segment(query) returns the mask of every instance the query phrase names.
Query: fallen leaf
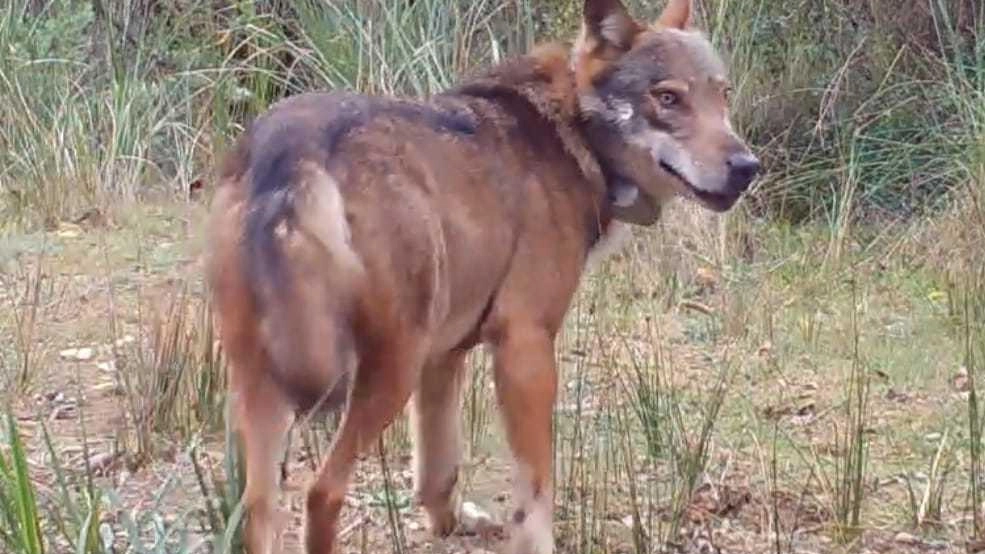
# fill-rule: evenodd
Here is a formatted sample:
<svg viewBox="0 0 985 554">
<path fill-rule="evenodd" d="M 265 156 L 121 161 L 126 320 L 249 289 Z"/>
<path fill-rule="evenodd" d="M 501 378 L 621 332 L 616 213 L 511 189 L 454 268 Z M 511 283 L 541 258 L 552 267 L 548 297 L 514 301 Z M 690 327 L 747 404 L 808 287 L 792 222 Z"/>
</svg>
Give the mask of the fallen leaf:
<svg viewBox="0 0 985 554">
<path fill-rule="evenodd" d="M 772 352 L 773 346 L 771 342 L 767 341 L 761 345 L 757 351 L 757 355 L 761 357 L 768 356 Z"/>
<path fill-rule="evenodd" d="M 898 392 L 895 388 L 890 387 L 886 394 L 886 399 L 892 401 L 900 403 L 907 403 L 911 401 L 911 395 L 905 392 Z"/>
<path fill-rule="evenodd" d="M 714 289 L 718 283 L 718 278 L 714 271 L 705 267 L 700 267 L 696 271 L 695 278 L 696 283 L 703 289 Z"/>
<path fill-rule="evenodd" d="M 93 386 L 92 389 L 95 392 L 101 392 L 108 391 L 113 394 L 120 394 L 124 392 L 122 388 L 118 383 L 111 381 L 107 381 Z"/>
<path fill-rule="evenodd" d="M 82 234 L 82 230 L 79 225 L 71 223 L 61 223 L 58 227 L 56 234 L 58 237 L 65 238 L 77 238 Z"/>
<path fill-rule="evenodd" d="M 952 378 L 951 383 L 955 390 L 962 392 L 966 392 L 970 391 L 971 381 L 966 367 L 962 366 L 959 369 L 957 374 Z"/>
</svg>

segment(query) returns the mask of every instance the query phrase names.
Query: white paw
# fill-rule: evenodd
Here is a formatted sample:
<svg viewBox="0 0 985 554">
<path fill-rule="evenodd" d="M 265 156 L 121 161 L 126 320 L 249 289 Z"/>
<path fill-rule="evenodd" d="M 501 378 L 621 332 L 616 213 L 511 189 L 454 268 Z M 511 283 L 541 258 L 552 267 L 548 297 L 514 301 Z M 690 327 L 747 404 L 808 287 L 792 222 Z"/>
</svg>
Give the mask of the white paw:
<svg viewBox="0 0 985 554">
<path fill-rule="evenodd" d="M 502 533 L 503 526 L 495 521 L 489 513 L 474 503 L 467 501 L 462 503 L 459 520 L 459 533 L 469 535 L 477 535 L 488 536 Z"/>
</svg>

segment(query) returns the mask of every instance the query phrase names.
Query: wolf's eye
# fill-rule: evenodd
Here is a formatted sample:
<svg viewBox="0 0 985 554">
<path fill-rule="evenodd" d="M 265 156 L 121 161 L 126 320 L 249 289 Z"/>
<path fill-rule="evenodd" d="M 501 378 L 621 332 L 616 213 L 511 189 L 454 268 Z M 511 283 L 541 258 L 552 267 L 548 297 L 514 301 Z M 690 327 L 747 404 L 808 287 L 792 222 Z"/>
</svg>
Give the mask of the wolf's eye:
<svg viewBox="0 0 985 554">
<path fill-rule="evenodd" d="M 666 90 L 654 90 L 652 93 L 661 106 L 669 108 L 678 104 L 679 100 L 678 94 L 674 92 Z"/>
</svg>

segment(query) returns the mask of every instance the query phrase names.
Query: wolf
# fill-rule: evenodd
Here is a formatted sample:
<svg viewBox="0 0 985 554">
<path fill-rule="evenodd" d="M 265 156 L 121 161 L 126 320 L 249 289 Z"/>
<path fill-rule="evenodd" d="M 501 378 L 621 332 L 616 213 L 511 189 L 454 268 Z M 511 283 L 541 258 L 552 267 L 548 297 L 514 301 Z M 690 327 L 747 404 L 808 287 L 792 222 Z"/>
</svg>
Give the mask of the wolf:
<svg viewBox="0 0 985 554">
<path fill-rule="evenodd" d="M 461 405 L 466 355 L 480 344 L 492 352 L 495 395 L 514 465 L 513 516 L 507 524 L 509 554 L 553 553 L 552 415 L 558 384 L 554 342 L 590 256 L 621 227 L 653 226 L 667 202 L 684 196 L 715 212 L 730 211 L 760 172 L 760 162 L 730 124 L 730 82 L 726 66 L 707 38 L 693 26 L 690 0 L 670 0 L 654 23 L 635 20 L 619 0 L 584 0 L 581 31 L 572 43 L 548 43 L 469 76 L 449 89 L 425 99 L 373 96 L 344 91 L 308 92 L 283 99 L 253 121 L 228 152 L 221 168 L 210 214 L 207 279 L 228 367 L 236 428 L 246 454 L 245 545 L 250 554 L 269 554 L 279 549 L 276 509 L 280 473 L 277 466 L 289 426 L 299 415 L 341 409 L 341 424 L 306 493 L 304 546 L 310 554 L 338 553 L 337 525 L 356 460 L 409 405 L 414 442 L 414 491 L 437 537 L 455 532 L 461 501 L 456 487 L 462 455 Z"/>
</svg>

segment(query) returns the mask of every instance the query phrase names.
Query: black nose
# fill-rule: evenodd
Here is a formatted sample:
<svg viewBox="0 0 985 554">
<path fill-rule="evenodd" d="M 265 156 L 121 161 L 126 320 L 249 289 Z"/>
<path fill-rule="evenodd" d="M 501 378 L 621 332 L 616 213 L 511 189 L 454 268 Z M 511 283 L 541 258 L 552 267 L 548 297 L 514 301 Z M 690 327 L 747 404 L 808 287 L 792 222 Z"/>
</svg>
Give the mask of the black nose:
<svg viewBox="0 0 985 554">
<path fill-rule="evenodd" d="M 761 165 L 757 157 L 747 152 L 730 155 L 727 161 L 728 169 L 728 186 L 733 190 L 744 192 L 749 186 L 761 169 Z"/>
</svg>

